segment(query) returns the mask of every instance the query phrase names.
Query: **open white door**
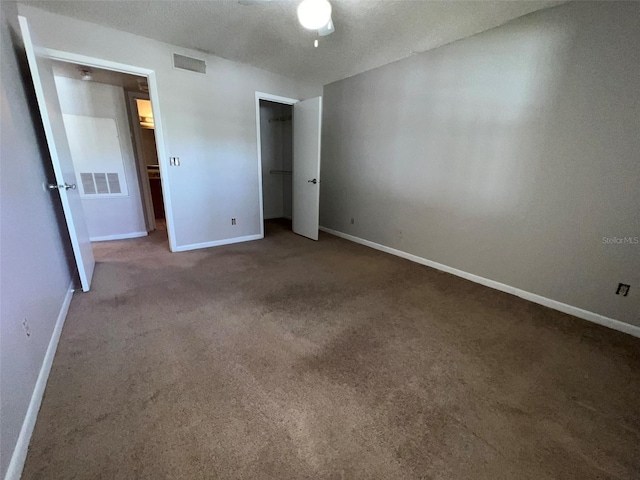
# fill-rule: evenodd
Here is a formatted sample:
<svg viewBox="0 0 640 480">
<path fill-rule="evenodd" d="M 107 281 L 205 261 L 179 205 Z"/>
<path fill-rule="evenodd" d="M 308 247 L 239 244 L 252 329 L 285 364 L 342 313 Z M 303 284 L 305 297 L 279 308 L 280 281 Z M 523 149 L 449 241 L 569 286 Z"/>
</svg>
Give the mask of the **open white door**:
<svg viewBox="0 0 640 480">
<path fill-rule="evenodd" d="M 319 222 L 320 164 L 322 104 L 322 96 L 310 99 L 293 104 L 293 188 L 292 227 L 294 232 L 314 240 L 318 240 Z"/>
<path fill-rule="evenodd" d="M 65 130 L 50 59 L 38 55 L 31 36 L 26 17 L 19 16 L 19 21 L 29 66 L 34 85 L 37 102 L 41 116 L 49 151 L 58 188 L 53 187 L 59 192 L 83 291 L 89 291 L 95 265 L 95 262 L 79 194 L 76 184 L 76 178 Z"/>
</svg>

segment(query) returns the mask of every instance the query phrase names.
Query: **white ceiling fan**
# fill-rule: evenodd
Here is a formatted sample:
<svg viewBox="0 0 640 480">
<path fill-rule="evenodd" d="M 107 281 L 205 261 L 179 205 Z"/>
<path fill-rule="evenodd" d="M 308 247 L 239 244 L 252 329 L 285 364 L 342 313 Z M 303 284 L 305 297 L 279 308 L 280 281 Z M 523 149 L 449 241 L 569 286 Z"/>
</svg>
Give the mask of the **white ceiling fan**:
<svg viewBox="0 0 640 480">
<path fill-rule="evenodd" d="M 305 28 L 309 30 L 316 30 L 319 36 L 328 36 L 336 30 L 331 16 L 332 12 L 332 7 L 328 0 L 302 0 L 297 8 L 297 14 L 300 24 Z M 275 0 L 238 0 L 239 5 L 249 6 L 269 3 Z"/>
</svg>

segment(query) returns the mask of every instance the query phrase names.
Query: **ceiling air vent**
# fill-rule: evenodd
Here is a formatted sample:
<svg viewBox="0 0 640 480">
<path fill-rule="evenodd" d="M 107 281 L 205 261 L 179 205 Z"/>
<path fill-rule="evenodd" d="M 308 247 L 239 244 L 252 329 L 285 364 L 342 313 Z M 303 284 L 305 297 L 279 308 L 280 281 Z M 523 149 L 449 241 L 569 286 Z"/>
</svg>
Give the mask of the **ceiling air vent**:
<svg viewBox="0 0 640 480">
<path fill-rule="evenodd" d="M 194 72 L 204 74 L 206 74 L 206 65 L 205 61 L 198 59 L 189 57 L 174 53 L 173 56 L 174 67 L 176 68 Z"/>
</svg>

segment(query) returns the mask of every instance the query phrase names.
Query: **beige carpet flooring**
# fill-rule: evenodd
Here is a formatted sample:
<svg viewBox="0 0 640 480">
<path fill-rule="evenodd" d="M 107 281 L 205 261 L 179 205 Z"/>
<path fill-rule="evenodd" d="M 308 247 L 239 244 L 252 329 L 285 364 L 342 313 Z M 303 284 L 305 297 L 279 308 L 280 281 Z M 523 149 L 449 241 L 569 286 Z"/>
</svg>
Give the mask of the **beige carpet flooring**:
<svg viewBox="0 0 640 480">
<path fill-rule="evenodd" d="M 64 328 L 29 451 L 23 479 L 533 479 L 640 479 L 640 340 L 413 263 L 323 233 L 318 243 L 296 236 L 278 223 L 269 223 L 265 240 L 191 252 L 169 254 L 164 231 L 145 238 L 96 245 L 97 266 L 92 292 L 75 294 Z"/>
</svg>

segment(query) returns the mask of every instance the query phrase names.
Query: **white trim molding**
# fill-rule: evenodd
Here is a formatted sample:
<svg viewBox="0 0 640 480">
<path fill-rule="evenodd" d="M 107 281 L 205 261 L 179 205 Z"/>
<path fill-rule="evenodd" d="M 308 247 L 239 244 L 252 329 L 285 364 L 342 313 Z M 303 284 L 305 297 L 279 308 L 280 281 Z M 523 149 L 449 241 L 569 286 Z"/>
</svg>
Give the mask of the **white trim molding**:
<svg viewBox="0 0 640 480">
<path fill-rule="evenodd" d="M 67 315 L 74 291 L 72 281 L 65 296 L 54 327 L 32 395 L 7 471 L 5 476 L 5 480 L 20 480 L 26 459 L 29 445 L 43 397 L 47 382 L 51 369 L 64 323 Z"/>
<path fill-rule="evenodd" d="M 175 247 L 173 251 L 177 252 L 181 252 L 188 251 L 205 248 L 220 246 L 244 242 L 262 239 L 265 236 L 262 234 L 257 234 L 245 236 L 219 240 L 195 244 L 191 244 L 180 246 Z"/>
<path fill-rule="evenodd" d="M 135 232 L 124 234 L 118 234 L 103 236 L 94 237 L 90 237 L 90 242 L 100 242 L 107 241 L 128 239 L 137 238 L 143 237 L 148 235 L 148 232 L 144 231 L 139 232 Z"/>
<path fill-rule="evenodd" d="M 573 306 L 536 294 L 467 272 L 396 249 L 351 235 L 321 226 L 320 230 L 335 236 L 393 255 L 439 270 L 506 293 L 511 294 L 532 302 L 618 331 L 640 338 L 640 327 Z"/>
</svg>

